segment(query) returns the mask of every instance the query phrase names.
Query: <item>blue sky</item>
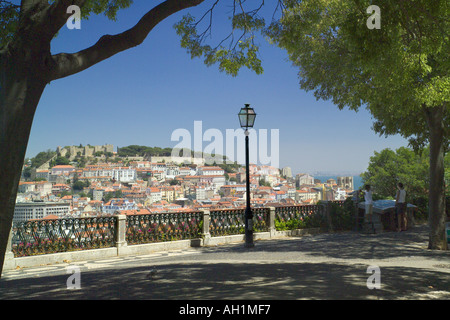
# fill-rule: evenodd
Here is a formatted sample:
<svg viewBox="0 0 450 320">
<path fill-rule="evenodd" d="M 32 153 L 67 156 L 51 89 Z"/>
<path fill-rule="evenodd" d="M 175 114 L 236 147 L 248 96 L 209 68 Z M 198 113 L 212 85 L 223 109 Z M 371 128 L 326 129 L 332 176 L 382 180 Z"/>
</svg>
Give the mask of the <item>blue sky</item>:
<svg viewBox="0 0 450 320">
<path fill-rule="evenodd" d="M 263 62 L 264 74 L 258 75 L 246 69 L 242 69 L 237 77 L 232 77 L 218 71 L 218 66 L 207 67 L 200 59 L 192 59 L 181 47 L 173 26 L 187 11 L 197 17 L 210 7 L 211 0 L 200 6 L 172 16 L 155 27 L 142 45 L 121 53 L 78 74 L 52 82 L 45 90 L 35 115 L 26 157 L 33 157 L 39 152 L 59 146 L 86 144 L 96 145 L 109 144 L 120 147 L 133 144 L 150 146 L 173 147 L 179 142 L 171 141 L 172 132 L 181 127 L 193 132 L 194 121 L 202 121 L 203 129 L 216 128 L 222 131 L 239 128 L 237 113 L 247 102 L 258 112 L 254 129 L 279 129 L 279 151 L 280 167 L 290 166 L 294 173 L 319 171 L 340 172 L 344 171 L 361 172 L 366 169 L 370 158 L 374 152 L 387 148 L 395 149 L 408 143 L 401 136 L 380 137 L 371 130 L 372 119 L 369 113 L 362 109 L 358 112 L 339 109 L 329 101 L 316 101 L 312 92 L 306 92 L 300 89 L 296 68 L 291 66 L 284 51 L 268 44 L 263 38 L 258 39 L 261 49 L 260 55 Z M 137 1 L 133 6 L 120 12 L 115 23 L 102 16 L 94 17 L 81 22 L 81 30 L 70 30 L 64 27 L 52 44 L 52 53 L 76 52 L 94 44 L 104 34 L 116 34 L 134 25 L 143 13 L 152 7 L 150 1 Z M 230 26 L 225 16 L 227 8 L 220 8 L 212 26 L 216 35 L 227 31 Z"/>
</svg>

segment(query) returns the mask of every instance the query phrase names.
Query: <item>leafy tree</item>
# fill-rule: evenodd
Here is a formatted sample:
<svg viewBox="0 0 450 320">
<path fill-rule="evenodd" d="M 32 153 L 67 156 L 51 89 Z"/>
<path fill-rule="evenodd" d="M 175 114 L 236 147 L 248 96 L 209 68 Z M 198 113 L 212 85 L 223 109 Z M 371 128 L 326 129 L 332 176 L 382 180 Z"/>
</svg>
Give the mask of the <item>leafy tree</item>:
<svg viewBox="0 0 450 320">
<path fill-rule="evenodd" d="M 31 175 L 31 170 L 33 169 L 29 166 L 28 166 L 24 168 L 23 171 L 23 176 L 26 180 L 30 179 Z"/>
<path fill-rule="evenodd" d="M 72 192 L 70 191 L 65 190 L 63 191 L 57 195 L 59 196 L 57 197 L 63 197 L 68 195 L 72 195 Z"/>
<path fill-rule="evenodd" d="M 47 150 L 48 151 L 39 152 L 35 157 L 31 159 L 31 166 L 34 168 L 39 167 L 46 162 L 56 155 L 56 153 L 55 151 Z"/>
<path fill-rule="evenodd" d="M 104 193 L 103 200 L 106 203 L 113 198 L 122 198 L 123 196 L 122 190 L 117 190 L 113 192 L 109 192 L 105 194 Z"/>
<path fill-rule="evenodd" d="M 8 150 L 8 153 L 2 153 L 0 157 L 0 204 L 0 274 L 3 267 L 3 259 L 11 226 L 18 186 L 30 132 L 35 112 L 41 96 L 46 86 L 51 82 L 80 72 L 118 53 L 141 44 L 153 28 L 160 22 L 169 16 L 184 9 L 198 5 L 205 0 L 166 0 L 154 6 L 130 29 L 115 35 L 105 35 L 90 47 L 75 53 L 67 53 L 51 54 L 50 43 L 71 15 L 66 12 L 69 5 L 77 5 L 81 10 L 81 17 L 85 19 L 95 14 L 104 14 L 111 19 L 115 19 L 117 11 L 130 6 L 133 0 L 21 0 L 19 5 L 16 1 L 0 1 L 0 150 Z"/>
<path fill-rule="evenodd" d="M 429 249 L 443 249 L 447 246 L 444 240 L 445 217 L 444 176 L 444 155 L 448 148 L 450 112 L 449 44 L 449 2 L 445 0 L 415 0 L 409 1 L 387 0 L 379 4 L 381 13 L 381 29 L 371 29 L 367 27 L 369 16 L 366 10 L 373 2 L 368 0 L 313 0 L 295 1 L 285 1 L 286 9 L 280 23 L 273 23 L 265 33 L 280 47 L 286 49 L 293 64 L 299 67 L 300 87 L 306 90 L 313 90 L 317 99 L 331 100 L 341 109 L 347 107 L 353 111 L 365 106 L 375 118 L 373 129 L 381 135 L 399 134 L 410 139 L 410 144 L 418 148 L 430 143 L 429 200 L 429 220 L 430 226 Z"/>
<path fill-rule="evenodd" d="M 270 183 L 263 178 L 264 179 L 259 180 L 259 185 L 262 186 L 271 187 Z"/>
<path fill-rule="evenodd" d="M 77 163 L 77 167 L 80 168 L 84 168 L 88 162 L 88 159 L 84 157 L 80 157 L 76 159 Z"/>
<path fill-rule="evenodd" d="M 429 178 L 427 174 L 429 170 L 429 148 L 426 148 L 423 152 L 419 154 L 406 147 L 402 147 L 394 151 L 390 149 L 385 149 L 380 152 L 375 152 L 371 158 L 366 172 L 362 174 L 364 184 L 370 184 L 377 195 L 383 198 L 390 198 L 394 199 L 396 194 L 398 182 L 402 182 L 407 190 L 408 201 L 412 203 L 415 199 L 427 197 L 429 185 Z"/>
<path fill-rule="evenodd" d="M 226 162 L 218 164 L 219 167 L 223 169 L 226 173 L 234 173 L 238 171 L 240 167 L 243 167 L 236 162 L 232 163 L 224 163 Z"/>
<path fill-rule="evenodd" d="M 55 158 L 52 162 L 52 166 L 61 165 L 69 165 L 70 163 L 69 159 L 68 159 L 65 157 L 57 156 L 59 157 Z"/>
<path fill-rule="evenodd" d="M 153 147 L 134 145 L 129 145 L 131 146 L 121 147 L 118 151 L 118 155 L 122 157 L 131 156 L 170 156 L 172 152 L 172 148 L 167 148 Z"/>
<path fill-rule="evenodd" d="M 73 183 L 72 188 L 75 191 L 82 191 L 85 187 L 89 187 L 89 182 L 87 181 L 84 182 L 80 180 L 77 180 Z"/>
</svg>

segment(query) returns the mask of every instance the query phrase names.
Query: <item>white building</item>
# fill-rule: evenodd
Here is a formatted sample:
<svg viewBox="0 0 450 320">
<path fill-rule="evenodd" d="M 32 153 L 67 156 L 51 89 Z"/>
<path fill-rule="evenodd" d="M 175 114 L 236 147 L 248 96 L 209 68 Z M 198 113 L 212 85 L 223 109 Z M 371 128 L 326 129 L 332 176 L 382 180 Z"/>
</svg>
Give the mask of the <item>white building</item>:
<svg viewBox="0 0 450 320">
<path fill-rule="evenodd" d="M 31 179 L 34 180 L 40 178 L 40 179 L 44 179 L 48 181 L 49 179 L 49 174 L 50 174 L 48 169 L 41 169 L 34 168 L 31 172 Z"/>
<path fill-rule="evenodd" d="M 300 190 L 296 190 L 296 192 L 295 201 L 300 202 L 304 201 L 309 200 L 317 201 L 320 200 L 320 194 L 316 189 L 312 188 L 304 188 Z"/>
<path fill-rule="evenodd" d="M 94 189 L 93 192 L 93 200 L 98 201 L 102 201 L 104 193 L 104 190 L 100 189 Z"/>
<path fill-rule="evenodd" d="M 353 176 L 340 176 L 338 177 L 337 178 L 337 183 L 338 187 L 345 189 L 353 190 L 354 189 L 354 185 Z"/>
<path fill-rule="evenodd" d="M 117 182 L 121 182 L 128 183 L 135 182 L 137 177 L 137 173 L 136 168 L 126 167 L 106 167 L 102 168 L 91 168 L 83 170 L 82 177 L 88 177 L 92 178 L 96 177 L 100 178 L 101 177 L 109 177 L 116 180 Z"/>
<path fill-rule="evenodd" d="M 127 167 L 119 167 L 113 169 L 113 177 L 116 181 L 121 182 L 127 183 L 134 182 L 136 181 L 137 175 L 136 169 Z"/>
<path fill-rule="evenodd" d="M 13 219 L 13 222 L 25 221 L 30 220 L 41 219 L 49 215 L 54 215 L 58 217 L 62 217 L 68 215 L 70 211 L 70 203 L 54 202 L 23 202 L 21 203 L 16 203 L 15 208 Z"/>
<path fill-rule="evenodd" d="M 171 179 L 175 178 L 175 177 L 180 175 L 180 167 L 176 165 L 167 165 L 166 174 L 166 179 Z"/>
<path fill-rule="evenodd" d="M 130 210 L 137 210 L 138 208 L 137 204 L 133 201 L 129 201 L 128 199 L 111 199 L 107 204 L 102 206 L 102 212 L 104 213 L 113 214 L 117 212 L 117 211 Z"/>
<path fill-rule="evenodd" d="M 335 196 L 335 200 L 346 200 L 347 196 L 347 194 L 345 190 L 338 188 L 334 195 Z"/>
<path fill-rule="evenodd" d="M 202 167 L 198 167 L 198 175 L 221 175 L 223 176 L 225 172 L 224 169 L 221 168 L 216 166 L 204 166 Z"/>
<path fill-rule="evenodd" d="M 314 177 L 308 174 L 297 174 L 296 177 L 296 186 L 299 187 L 303 185 L 314 185 Z"/>
<path fill-rule="evenodd" d="M 206 200 L 206 188 L 202 186 L 196 186 L 195 189 L 195 199 L 198 200 Z"/>
<path fill-rule="evenodd" d="M 47 196 L 48 194 L 52 193 L 52 183 L 45 181 L 40 181 L 36 182 L 19 182 L 18 192 L 20 193 L 37 192 L 39 193 L 41 197 Z"/>
<path fill-rule="evenodd" d="M 279 169 L 275 167 L 266 165 L 251 165 L 253 164 L 249 165 L 249 171 L 251 175 L 261 175 L 265 176 L 267 175 L 278 176 L 279 174 Z"/>
<path fill-rule="evenodd" d="M 160 188 L 153 187 L 149 187 L 148 189 L 147 187 L 146 194 L 148 195 L 149 199 L 149 204 L 154 203 L 162 200 L 162 193 L 160 189 Z"/>
<path fill-rule="evenodd" d="M 282 175 L 286 177 L 287 178 L 292 178 L 292 171 L 290 167 L 284 167 L 282 170 Z"/>
<path fill-rule="evenodd" d="M 150 164 L 150 168 L 154 171 L 166 171 L 167 167 L 166 163 L 153 162 Z"/>
<path fill-rule="evenodd" d="M 65 175 L 67 176 L 74 171 L 75 171 L 75 167 L 74 167 L 70 165 L 57 165 L 51 168 L 51 174 L 54 175 Z"/>
</svg>

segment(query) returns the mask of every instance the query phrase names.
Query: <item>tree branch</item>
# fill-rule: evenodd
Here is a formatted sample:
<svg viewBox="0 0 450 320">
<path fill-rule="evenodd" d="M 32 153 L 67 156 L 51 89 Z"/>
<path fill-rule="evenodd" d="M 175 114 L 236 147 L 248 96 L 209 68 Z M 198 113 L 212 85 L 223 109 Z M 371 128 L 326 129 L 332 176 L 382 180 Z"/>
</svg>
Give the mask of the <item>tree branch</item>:
<svg viewBox="0 0 450 320">
<path fill-rule="evenodd" d="M 83 7 L 87 0 L 56 0 L 53 4 L 42 11 L 44 17 L 41 29 L 46 36 L 46 40 L 51 41 L 60 29 L 66 24 L 68 16 L 67 12 L 67 8 L 71 5 L 76 5 L 81 8 Z"/>
<path fill-rule="evenodd" d="M 63 53 L 57 54 L 52 56 L 56 66 L 51 71 L 50 80 L 54 80 L 66 77 L 84 70 L 118 53 L 136 46 L 142 43 L 153 28 L 160 22 L 169 16 L 184 9 L 195 6 L 203 2 L 205 0 L 168 0 L 155 7 L 145 14 L 135 26 L 125 32 L 115 35 L 105 35 L 100 38 L 97 43 L 90 47 L 79 52 L 71 54 Z"/>
</svg>

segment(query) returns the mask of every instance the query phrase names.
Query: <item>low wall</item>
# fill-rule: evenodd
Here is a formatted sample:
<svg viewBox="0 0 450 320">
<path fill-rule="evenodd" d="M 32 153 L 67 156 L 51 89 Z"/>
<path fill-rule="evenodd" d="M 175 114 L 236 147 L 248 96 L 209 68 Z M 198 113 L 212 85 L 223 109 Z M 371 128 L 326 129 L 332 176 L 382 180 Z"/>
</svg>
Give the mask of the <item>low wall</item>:
<svg viewBox="0 0 450 320">
<path fill-rule="evenodd" d="M 10 270 L 18 268 L 39 266 L 78 261 L 95 260 L 117 257 L 135 255 L 143 255 L 158 252 L 176 250 L 183 250 L 195 247 L 202 247 L 245 242 L 245 234 L 235 235 L 223 236 L 185 240 L 172 241 L 132 245 L 122 245 L 115 247 L 107 248 L 56 253 L 14 258 L 11 254 L 5 259 L 4 270 Z M 320 228 L 313 228 L 309 229 L 297 229 L 284 231 L 258 232 L 253 235 L 255 241 L 262 240 L 267 240 L 287 237 L 312 235 L 320 233 Z"/>
<path fill-rule="evenodd" d="M 81 234 L 94 233 L 100 229 L 106 237 L 107 241 L 100 243 L 94 248 L 53 253 L 47 251 L 46 253 L 37 251 L 29 252 L 27 256 L 17 256 L 17 247 L 13 247 L 13 228 L 11 231 L 4 262 L 4 270 L 61 263 L 69 261 L 78 261 L 95 260 L 134 255 L 142 255 L 157 252 L 175 250 L 183 250 L 194 247 L 214 246 L 223 244 L 245 242 L 245 234 L 241 234 L 242 230 L 244 210 L 239 209 L 213 211 L 203 210 L 183 218 L 177 223 L 176 217 L 172 214 L 160 217 L 155 215 L 131 216 L 118 215 L 100 220 L 88 219 L 77 221 L 72 218 L 66 221 L 58 220 L 52 222 L 57 228 L 52 229 L 50 224 L 45 226 L 54 233 L 64 226 L 76 224 L 85 226 Z M 278 232 L 275 228 L 275 220 L 303 219 L 302 217 L 317 214 L 328 215 L 329 210 L 324 210 L 318 206 L 290 206 L 288 207 L 268 207 L 254 209 L 255 230 L 252 235 L 254 240 L 266 240 L 285 237 L 309 235 L 319 233 L 319 228 L 296 229 Z M 139 238 L 143 230 L 151 230 L 155 222 L 151 219 L 156 217 L 160 220 L 156 221 L 165 225 L 173 225 L 184 228 L 193 226 L 180 240 L 163 241 L 171 237 L 155 238 Z M 30 230 L 37 234 L 36 229 L 40 226 L 33 225 Z"/>
</svg>

